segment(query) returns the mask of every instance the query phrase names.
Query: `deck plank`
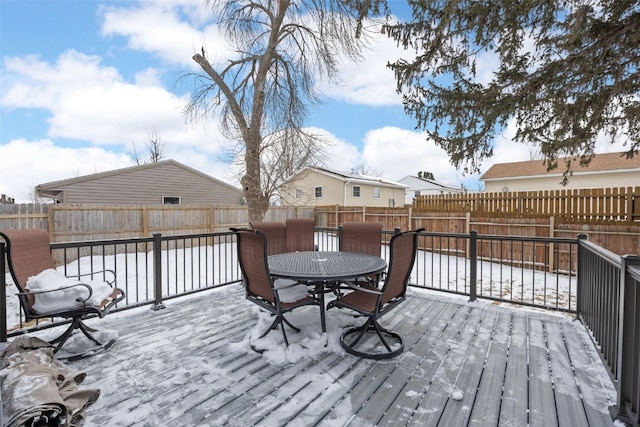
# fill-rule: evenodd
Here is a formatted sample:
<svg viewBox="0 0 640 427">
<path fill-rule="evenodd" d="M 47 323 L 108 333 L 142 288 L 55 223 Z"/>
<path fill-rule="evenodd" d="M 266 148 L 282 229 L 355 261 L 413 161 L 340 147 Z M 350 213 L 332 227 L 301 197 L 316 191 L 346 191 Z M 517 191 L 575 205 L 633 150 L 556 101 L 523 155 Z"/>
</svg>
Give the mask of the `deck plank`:
<svg viewBox="0 0 640 427">
<path fill-rule="evenodd" d="M 439 311 L 431 310 L 427 319 L 430 324 L 427 331 L 404 358 L 400 372 L 394 376 L 393 383 L 402 384 L 402 388 L 397 390 L 393 403 L 376 423 L 380 425 L 391 425 L 397 422 L 401 423 L 409 420 L 414 412 L 408 408 L 415 408 L 419 403 L 419 398 L 425 389 L 420 378 L 427 378 L 425 370 L 434 364 L 434 361 L 426 356 L 438 340 L 442 338 L 445 330 L 460 308 L 457 304 L 446 303 Z"/>
<path fill-rule="evenodd" d="M 549 352 L 551 365 L 551 371 L 553 376 L 555 397 L 558 409 L 558 425 L 563 426 L 588 425 L 588 421 L 572 367 L 566 349 L 564 338 L 561 330 L 557 322 L 552 320 L 544 323 L 547 331 Z"/>
<path fill-rule="evenodd" d="M 449 396 L 439 420 L 439 425 L 467 425 L 475 402 L 485 363 L 496 327 L 499 311 L 493 309 L 483 310 L 483 315 L 475 327 L 472 343 L 466 351 L 463 361 L 456 370 L 456 375 L 452 382 L 453 393 Z M 499 396 L 494 394 L 491 400 L 499 400 Z"/>
<path fill-rule="evenodd" d="M 419 319 L 412 331 L 418 333 L 405 342 L 406 346 L 404 355 L 398 358 L 380 385 L 362 406 L 359 412 L 359 418 L 372 425 L 379 425 L 385 414 L 390 414 L 403 407 L 406 400 L 403 395 L 406 393 L 405 388 L 409 380 L 419 368 L 422 359 L 420 356 L 432 346 L 446 324 L 448 319 L 452 317 L 455 306 L 450 305 L 443 301 L 434 301 L 427 309 L 428 315 Z"/>
<path fill-rule="evenodd" d="M 384 379 L 389 366 L 393 366 L 393 362 L 383 364 L 381 363 L 376 364 L 370 362 L 365 365 L 367 370 L 366 374 L 358 378 L 358 380 L 345 388 L 341 395 L 330 397 L 325 393 L 330 390 L 327 388 L 322 392 L 316 395 L 316 399 L 322 400 L 324 402 L 332 402 L 331 409 L 338 412 L 345 411 L 352 411 L 357 413 L 363 404 L 380 384 L 381 379 Z M 396 309 L 383 318 L 383 326 L 394 330 L 398 329 L 409 332 L 415 329 L 415 319 L 410 316 L 404 315 L 400 310 Z M 409 300 L 401 305 L 414 312 L 427 302 L 424 301 Z M 309 413 L 307 409 L 310 405 L 306 405 L 293 413 L 294 417 L 300 417 L 301 421 L 309 418 Z M 316 410 L 313 406 L 312 411 Z"/>
<path fill-rule="evenodd" d="M 506 371 L 504 375 L 504 387 L 502 391 L 502 396 L 499 419 L 505 425 L 519 426 L 528 424 L 529 390 L 528 391 L 529 384 L 528 377 L 529 369 L 528 365 L 529 361 L 529 356 L 527 340 L 528 340 L 528 318 L 524 315 L 519 316 L 510 311 L 511 319 Z M 482 418 L 477 421 L 481 423 Z"/>
<path fill-rule="evenodd" d="M 445 407 L 449 404 L 452 394 L 459 391 L 456 386 L 459 370 L 468 356 L 468 352 L 475 340 L 477 332 L 477 325 L 484 320 L 485 311 L 470 306 L 464 323 L 457 333 L 446 341 L 443 355 L 439 367 L 433 375 L 420 403 L 420 410 L 415 413 L 412 418 L 412 423 L 426 426 L 437 425 Z"/>
<path fill-rule="evenodd" d="M 590 425 L 597 425 L 608 422 L 611 416 L 608 410 L 596 410 L 595 405 L 607 402 L 606 406 L 615 405 L 615 394 L 604 384 L 600 382 L 604 368 L 598 355 L 595 350 L 589 337 L 578 321 L 574 321 L 568 324 L 558 323 L 564 337 L 571 366 L 579 366 L 574 371 L 577 386 L 581 397 L 585 402 L 584 408 Z"/>
<path fill-rule="evenodd" d="M 483 362 L 480 381 L 473 402 L 469 425 L 474 426 L 497 425 L 500 415 L 507 364 L 509 353 L 509 336 L 512 318 L 507 311 L 500 311 L 497 316 L 496 322 L 490 338 L 490 343 Z"/>
<path fill-rule="evenodd" d="M 551 375 L 546 333 L 543 320 L 537 315 L 530 315 L 529 320 L 528 342 L 529 354 L 529 425 L 539 427 L 553 427 L 558 425 L 558 408 L 556 405 L 555 395 L 553 387 L 553 379 Z"/>
<path fill-rule="evenodd" d="M 405 351 L 398 357 L 385 361 L 366 360 L 341 352 L 325 352 L 313 360 L 305 359 L 281 366 L 270 362 L 261 355 L 229 344 L 241 342 L 256 324 L 257 309 L 245 300 L 239 286 L 202 293 L 200 297 L 175 299 L 167 302 L 167 308 L 156 312 L 146 309 L 112 314 L 92 325 L 118 330 L 120 336 L 112 348 L 92 357 L 69 362 L 71 367 L 88 374 L 82 386 L 101 388 L 101 397 L 88 409 L 86 425 L 140 426 L 292 425 L 412 426 L 447 425 L 554 425 L 567 425 L 558 410 L 566 410 L 565 398 L 578 401 L 568 412 L 573 418 L 582 404 L 586 426 L 612 427 L 613 423 L 606 413 L 606 405 L 615 400 L 615 390 L 612 383 L 601 375 L 604 370 L 596 350 L 580 323 L 565 317 L 552 316 L 480 302 L 470 303 L 461 298 L 420 291 L 410 291 L 406 302 L 383 318 L 383 324 L 400 333 L 405 341 Z M 587 368 L 583 371 L 576 370 L 570 379 L 556 377 L 557 373 L 573 369 L 576 364 Z M 156 334 L 168 335 L 170 344 L 162 345 Z M 452 400 L 452 392 L 459 389 L 463 400 Z M 327 316 L 341 315 L 328 311 Z M 553 385 L 560 390 L 554 394 Z"/>
<path fill-rule="evenodd" d="M 372 379 L 363 384 L 367 386 L 358 391 L 359 398 L 351 402 L 354 411 L 360 421 L 369 424 L 376 424 L 382 415 L 389 410 L 389 406 L 395 401 L 389 396 L 398 392 L 403 384 L 395 383 L 400 380 L 399 375 L 400 371 L 408 369 L 411 362 L 407 363 L 408 356 L 424 336 L 430 321 L 429 317 L 406 316 L 412 320 L 410 324 L 399 325 L 395 329 L 404 336 L 405 356 L 392 359 L 381 363 L 377 363 L 367 376 Z M 433 308 L 433 304 L 422 304 L 418 306 L 410 306 L 405 308 L 411 313 L 430 312 Z"/>
</svg>

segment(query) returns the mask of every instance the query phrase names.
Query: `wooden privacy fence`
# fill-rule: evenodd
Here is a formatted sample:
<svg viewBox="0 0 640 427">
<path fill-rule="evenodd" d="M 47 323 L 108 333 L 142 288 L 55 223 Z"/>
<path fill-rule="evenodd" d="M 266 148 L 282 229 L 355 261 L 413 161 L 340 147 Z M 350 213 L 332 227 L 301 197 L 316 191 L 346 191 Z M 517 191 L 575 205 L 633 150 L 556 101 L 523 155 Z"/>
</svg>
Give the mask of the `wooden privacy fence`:
<svg viewBox="0 0 640 427">
<path fill-rule="evenodd" d="M 413 206 L 416 210 L 444 212 L 466 212 L 540 214 L 569 218 L 575 221 L 592 220 L 640 221 L 640 187 L 623 187 L 617 188 L 537 191 L 478 193 L 431 195 L 423 195 L 415 197 Z"/>
<path fill-rule="evenodd" d="M 52 242 L 125 239 L 139 237 L 149 237 L 155 233 L 161 233 L 165 236 L 195 234 L 224 231 L 228 231 L 230 227 L 248 226 L 248 206 L 176 205 L 112 205 L 22 204 L 0 205 L 0 229 L 40 228 L 48 231 Z M 302 207 L 271 207 L 264 220 L 284 221 L 288 217 L 314 217 L 314 209 Z"/>
<path fill-rule="evenodd" d="M 481 235 L 546 237 L 575 239 L 580 234 L 586 235 L 587 239 L 617 254 L 635 254 L 640 256 L 640 221 L 631 222 L 625 221 L 575 221 L 568 218 L 545 215 L 474 212 L 432 212 L 420 211 L 411 207 L 399 208 L 384 208 L 362 207 L 325 206 L 316 208 L 316 226 L 334 227 L 345 222 L 362 221 L 381 222 L 385 229 L 410 229 L 425 228 L 426 231 L 436 233 L 458 233 L 467 234 L 475 230 Z"/>
<path fill-rule="evenodd" d="M 528 214 L 472 212 L 437 212 L 421 211 L 411 207 L 399 208 L 346 207 L 341 206 L 323 206 L 319 207 L 270 207 L 264 220 L 284 221 L 288 217 L 315 217 L 317 227 L 335 227 L 345 222 L 373 221 L 382 223 L 386 230 L 424 228 L 429 232 L 467 234 L 474 230 L 483 235 L 553 237 L 563 238 L 575 238 L 580 234 L 587 235 L 588 240 L 619 255 L 630 254 L 640 255 L 640 221 L 587 220 L 579 221 L 563 216 L 538 215 Z M 0 229 L 23 228 L 41 228 L 49 231 L 52 242 L 61 242 L 148 237 L 155 233 L 166 235 L 179 235 L 226 231 L 231 227 L 248 225 L 248 208 L 244 206 L 136 205 L 103 206 L 99 205 L 60 205 L 9 204 L 0 206 Z"/>
</svg>

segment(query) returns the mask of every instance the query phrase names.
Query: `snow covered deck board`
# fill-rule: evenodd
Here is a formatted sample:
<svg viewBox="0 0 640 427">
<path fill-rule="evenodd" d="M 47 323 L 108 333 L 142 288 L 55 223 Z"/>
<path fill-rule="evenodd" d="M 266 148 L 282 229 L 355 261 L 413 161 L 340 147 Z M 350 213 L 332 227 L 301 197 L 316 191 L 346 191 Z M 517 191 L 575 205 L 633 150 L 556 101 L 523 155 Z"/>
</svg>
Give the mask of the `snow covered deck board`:
<svg viewBox="0 0 640 427">
<path fill-rule="evenodd" d="M 244 300 L 244 292 L 236 286 L 167 301 L 167 308 L 154 312 L 147 307 L 110 315 L 92 324 L 98 327 L 117 330 L 120 335 L 114 346 L 99 355 L 67 363 L 72 367 L 87 373 L 83 386 L 101 388 L 101 397 L 88 410 L 87 425 L 183 426 L 250 425 L 379 425 L 507 425 L 614 426 L 606 410 L 615 393 L 596 351 L 579 321 L 518 308 L 499 307 L 485 302 L 469 303 L 463 299 L 410 290 L 407 301 L 383 318 L 383 324 L 401 333 L 405 341 L 405 352 L 391 361 L 369 361 L 341 352 L 326 352 L 288 364 L 273 364 L 263 355 L 237 347 L 256 324 L 256 308 Z M 318 316 L 316 307 L 307 307 L 310 316 Z M 290 332 L 289 339 L 295 343 L 297 334 Z M 335 315 L 333 309 L 327 312 L 328 319 Z"/>
</svg>

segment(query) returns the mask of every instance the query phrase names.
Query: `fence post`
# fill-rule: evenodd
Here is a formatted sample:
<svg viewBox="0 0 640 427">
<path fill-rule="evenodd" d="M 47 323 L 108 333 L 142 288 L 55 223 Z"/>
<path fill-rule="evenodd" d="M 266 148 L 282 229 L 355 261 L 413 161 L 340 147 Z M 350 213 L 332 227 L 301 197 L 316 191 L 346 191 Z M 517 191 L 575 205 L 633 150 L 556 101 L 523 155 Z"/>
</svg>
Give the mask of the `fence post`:
<svg viewBox="0 0 640 427">
<path fill-rule="evenodd" d="M 7 342 L 7 336 L 6 301 L 6 267 L 5 260 L 6 252 L 5 250 L 6 246 L 5 242 L 0 242 L 0 300 L 3 304 L 3 308 L 2 312 L 0 316 L 0 342 Z"/>
<path fill-rule="evenodd" d="M 476 230 L 472 230 L 470 233 L 469 246 L 470 244 L 470 301 L 475 301 L 477 297 L 477 248 L 478 234 Z"/>
<path fill-rule="evenodd" d="M 638 420 L 630 420 L 630 414 L 639 412 L 638 404 L 639 392 L 638 387 L 640 379 L 640 363 L 638 358 L 640 354 L 640 331 L 638 327 L 640 320 L 640 291 L 638 287 L 639 283 L 630 276 L 629 266 L 640 266 L 640 257 L 633 255 L 623 255 L 621 259 L 620 285 L 619 322 L 616 383 L 617 381 L 617 398 L 614 418 L 633 425 L 638 425 Z"/>
<path fill-rule="evenodd" d="M 555 246 L 552 241 L 549 246 L 548 269 L 548 273 L 553 273 L 555 268 Z M 555 238 L 555 221 L 554 216 L 549 216 L 549 238 Z"/>
<path fill-rule="evenodd" d="M 154 303 L 150 308 L 155 311 L 165 308 L 165 307 L 162 301 L 162 248 L 161 233 L 153 233 L 153 249 L 154 271 Z"/>
</svg>

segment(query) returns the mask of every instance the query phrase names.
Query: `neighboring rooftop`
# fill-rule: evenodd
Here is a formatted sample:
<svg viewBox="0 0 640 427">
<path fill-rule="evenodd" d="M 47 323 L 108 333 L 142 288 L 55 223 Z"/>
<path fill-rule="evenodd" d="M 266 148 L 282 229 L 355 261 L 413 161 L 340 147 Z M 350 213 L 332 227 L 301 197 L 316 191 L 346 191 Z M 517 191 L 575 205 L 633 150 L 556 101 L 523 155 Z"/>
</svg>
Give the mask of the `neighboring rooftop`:
<svg viewBox="0 0 640 427">
<path fill-rule="evenodd" d="M 564 171 L 564 163 L 567 158 L 558 158 L 558 168 L 552 171 L 548 172 L 547 167 L 543 160 L 536 160 L 506 163 L 498 163 L 491 166 L 480 178 L 480 180 L 488 180 L 517 177 L 521 177 L 561 175 Z M 572 158 L 572 169 L 574 174 L 589 172 L 596 172 L 629 170 L 640 169 L 640 154 L 636 154 L 633 158 L 627 158 L 624 152 L 616 152 L 614 153 L 598 154 L 594 156 L 588 166 L 581 166 L 579 162 L 579 158 Z"/>
<path fill-rule="evenodd" d="M 376 176 L 364 175 L 351 172 L 339 171 L 322 167 L 308 166 L 293 175 L 294 177 L 305 170 L 312 170 L 344 180 L 348 180 L 353 183 L 399 187 L 406 188 L 407 186 L 401 183 L 381 178 Z"/>
</svg>

